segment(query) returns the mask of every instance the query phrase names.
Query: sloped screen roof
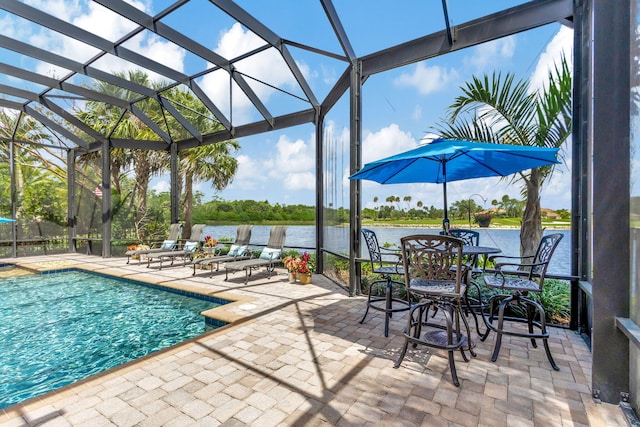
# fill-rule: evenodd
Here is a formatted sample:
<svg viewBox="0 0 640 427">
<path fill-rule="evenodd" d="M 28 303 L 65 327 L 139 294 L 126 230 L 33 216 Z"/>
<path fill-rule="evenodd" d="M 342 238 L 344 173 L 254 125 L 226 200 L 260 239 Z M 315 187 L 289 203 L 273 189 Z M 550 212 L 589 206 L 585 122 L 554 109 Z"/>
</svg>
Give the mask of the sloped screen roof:
<svg viewBox="0 0 640 427">
<path fill-rule="evenodd" d="M 43 1 L 1 0 L 0 19 L 3 29 L 0 39 L 0 107 L 13 114 L 29 116 L 43 123 L 57 145 L 82 152 L 96 150 L 106 139 L 114 146 L 165 150 L 173 142 L 184 148 L 311 122 L 328 110 L 349 89 L 351 64 L 361 63 L 363 77 L 555 21 L 572 18 L 571 0 L 547 0 L 528 2 L 499 0 L 480 2 L 472 9 L 461 2 L 407 0 L 399 3 L 363 0 L 339 0 L 298 1 L 292 0 L 257 1 L 253 0 L 190 0 L 144 2 L 115 0 Z M 124 118 L 143 122 L 148 130 L 144 138 L 124 138 Z M 106 128 L 93 125 L 94 116 L 78 114 L 88 104 L 113 117 Z M 344 72 L 331 76 L 331 85 L 316 85 L 310 77 L 329 65 Z M 379 49 L 371 52 L 352 42 L 367 37 Z M 12 139 L 11 130 L 4 130 L 2 139 Z M 169 131 L 177 125 L 181 132 Z"/>
</svg>

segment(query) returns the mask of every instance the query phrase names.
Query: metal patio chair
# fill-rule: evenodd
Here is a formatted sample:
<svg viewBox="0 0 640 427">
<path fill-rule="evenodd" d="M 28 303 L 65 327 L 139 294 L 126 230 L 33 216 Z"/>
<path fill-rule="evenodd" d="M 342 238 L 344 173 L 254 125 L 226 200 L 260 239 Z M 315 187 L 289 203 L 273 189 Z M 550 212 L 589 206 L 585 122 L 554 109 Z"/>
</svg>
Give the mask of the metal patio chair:
<svg viewBox="0 0 640 427">
<path fill-rule="evenodd" d="M 465 297 L 465 306 L 467 310 L 472 316 L 479 336 L 486 336 L 487 332 L 480 332 L 480 323 L 477 316 L 484 308 L 486 301 L 483 301 L 481 289 L 478 283 L 474 279 L 478 278 L 483 272 L 485 268 L 478 268 L 478 255 L 463 255 L 463 263 L 470 267 L 465 278 L 467 286 Z M 461 239 L 465 246 L 479 246 L 480 240 L 480 233 L 476 231 L 467 229 L 450 229 L 447 234 L 443 230 L 438 234 L 447 235 Z"/>
<path fill-rule="evenodd" d="M 483 312 L 483 317 L 488 329 L 483 341 L 491 331 L 495 331 L 497 335 L 491 360 L 495 362 L 499 354 L 503 335 L 530 338 L 533 348 L 537 347 L 536 339 L 542 339 L 547 357 L 554 370 L 559 370 L 551 354 L 548 344 L 549 332 L 546 325 L 545 311 L 541 304 L 528 297 L 529 293 L 542 293 L 546 273 L 553 254 L 563 236 L 559 233 L 543 236 L 534 255 L 522 257 L 516 256 L 492 256 L 491 259 L 497 262 L 495 266 L 495 274 L 484 275 L 484 281 L 487 286 L 494 289 L 509 291 L 511 294 L 500 294 L 492 296 L 487 303 L 489 313 Z M 526 332 L 515 327 L 511 322 L 521 322 L 526 323 L 528 327 Z"/>
<path fill-rule="evenodd" d="M 388 337 L 389 327 L 389 322 L 394 312 L 405 311 L 409 309 L 410 305 L 409 295 L 403 281 L 393 279 L 394 276 L 401 276 L 405 274 L 402 266 L 401 253 L 396 249 L 392 249 L 380 247 L 375 232 L 369 229 L 361 229 L 369 254 L 371 263 L 372 273 L 381 275 L 382 279 L 373 281 L 369 286 L 367 292 L 368 294 L 365 312 L 360 322 L 364 323 L 370 308 L 385 313 L 384 337 Z M 385 285 L 383 296 L 377 295 L 377 289 L 381 283 Z M 392 306 L 394 302 L 401 305 L 396 307 Z"/>
<path fill-rule="evenodd" d="M 414 346 L 421 345 L 447 351 L 452 380 L 455 386 L 460 385 L 455 366 L 454 352 L 459 350 L 465 362 L 469 361 L 464 349 L 467 349 L 474 358 L 473 343 L 470 338 L 470 329 L 462 308 L 465 297 L 466 287 L 464 277 L 467 273 L 467 268 L 462 261 L 462 240 L 450 236 L 425 234 L 402 237 L 401 244 L 405 282 L 409 293 L 420 302 L 411 306 L 403 335 L 405 339 L 403 347 L 394 367 L 398 368 L 404 359 L 409 343 Z M 435 308 L 434 316 L 428 313 Z M 464 332 L 460 325 L 464 326 Z"/>
</svg>

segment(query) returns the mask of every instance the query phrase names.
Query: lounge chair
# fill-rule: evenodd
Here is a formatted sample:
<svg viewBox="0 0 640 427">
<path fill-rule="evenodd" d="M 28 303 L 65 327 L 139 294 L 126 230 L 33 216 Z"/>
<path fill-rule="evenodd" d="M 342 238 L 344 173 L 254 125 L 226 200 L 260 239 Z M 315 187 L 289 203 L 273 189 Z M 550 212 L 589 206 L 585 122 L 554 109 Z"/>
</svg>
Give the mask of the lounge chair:
<svg viewBox="0 0 640 427">
<path fill-rule="evenodd" d="M 149 249 L 130 250 L 124 253 L 127 257 L 127 263 L 128 265 L 132 256 L 137 256 L 140 264 L 142 259 L 142 255 L 145 255 L 173 250 L 176 246 L 182 230 L 182 225 L 178 223 L 170 224 L 169 233 L 167 239 L 161 242 L 156 242 L 151 244 Z"/>
<path fill-rule="evenodd" d="M 237 261 L 224 263 L 225 271 L 225 281 L 228 280 L 228 275 L 229 271 L 236 271 L 245 270 L 245 284 L 248 284 L 248 278 L 251 274 L 252 269 L 257 269 L 264 266 L 268 273 L 268 278 L 270 278 L 277 264 L 282 263 L 282 252 L 286 236 L 286 226 L 275 226 L 271 228 L 269 240 L 266 247 L 264 247 L 259 257 Z"/>
<path fill-rule="evenodd" d="M 236 239 L 227 253 L 223 255 L 208 256 L 204 258 L 198 259 L 193 262 L 193 275 L 195 275 L 197 267 L 210 266 L 211 272 L 213 274 L 213 265 L 216 264 L 216 271 L 219 270 L 220 263 L 237 261 L 251 258 L 248 254 L 248 246 L 250 242 L 252 227 L 252 225 L 241 225 L 237 227 Z"/>
<path fill-rule="evenodd" d="M 187 260 L 192 260 L 193 255 L 201 244 L 205 224 L 194 224 L 191 229 L 191 233 L 189 238 L 181 248 L 175 250 L 156 252 L 148 254 L 148 259 L 147 268 L 149 268 L 154 258 L 160 260 L 159 269 L 162 269 L 163 260 L 171 259 L 171 265 L 173 265 L 176 259 L 183 259 L 183 266 L 186 266 Z"/>
</svg>

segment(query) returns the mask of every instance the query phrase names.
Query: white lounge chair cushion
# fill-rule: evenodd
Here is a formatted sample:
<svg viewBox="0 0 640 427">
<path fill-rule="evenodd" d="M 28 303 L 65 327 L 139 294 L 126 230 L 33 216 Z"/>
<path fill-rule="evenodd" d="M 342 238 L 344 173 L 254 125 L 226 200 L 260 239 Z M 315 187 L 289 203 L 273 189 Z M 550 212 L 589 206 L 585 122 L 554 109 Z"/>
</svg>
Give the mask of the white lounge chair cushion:
<svg viewBox="0 0 640 427">
<path fill-rule="evenodd" d="M 188 253 L 194 252 L 198 245 L 198 242 L 186 242 L 184 245 L 184 251 Z"/>
<path fill-rule="evenodd" d="M 176 243 L 176 240 L 164 240 L 161 246 L 161 249 L 166 250 L 171 250 L 175 247 Z"/>
<path fill-rule="evenodd" d="M 245 245 L 238 245 L 232 244 L 228 253 L 226 254 L 229 256 L 240 256 L 244 255 L 245 251 L 247 250 L 247 246 Z"/>
<path fill-rule="evenodd" d="M 273 260 L 279 258 L 281 251 L 280 249 L 266 248 L 264 248 L 261 253 L 259 257 L 261 259 L 269 260 Z"/>
</svg>

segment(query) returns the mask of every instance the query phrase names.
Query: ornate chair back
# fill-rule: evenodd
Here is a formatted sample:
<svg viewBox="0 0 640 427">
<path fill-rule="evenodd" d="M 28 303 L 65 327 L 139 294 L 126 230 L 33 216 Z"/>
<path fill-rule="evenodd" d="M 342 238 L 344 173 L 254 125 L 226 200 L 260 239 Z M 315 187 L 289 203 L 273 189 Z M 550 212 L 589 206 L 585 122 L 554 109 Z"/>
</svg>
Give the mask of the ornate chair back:
<svg viewBox="0 0 640 427">
<path fill-rule="evenodd" d="M 480 233 L 476 231 L 472 230 L 462 229 L 450 229 L 448 233 L 449 236 L 458 238 L 462 240 L 464 245 L 474 246 L 478 246 L 479 244 Z M 441 231 L 440 234 L 445 235 L 445 231 Z"/>
<path fill-rule="evenodd" d="M 537 248 L 532 262 L 533 266 L 529 270 L 529 274 L 528 279 L 538 283 L 540 290 L 542 290 L 543 283 L 553 254 L 562 238 L 564 236 L 559 233 L 556 233 L 545 236 L 543 236 Z"/>
<path fill-rule="evenodd" d="M 435 295 L 458 298 L 462 296 L 465 290 L 464 279 L 466 271 L 462 263 L 462 252 L 463 240 L 454 237 L 442 235 L 413 235 L 401 238 L 401 245 L 406 285 L 410 292 L 416 292 L 424 296 Z"/>
<path fill-rule="evenodd" d="M 465 246 L 479 246 L 480 233 L 476 231 L 472 230 L 464 229 L 450 229 L 447 233 L 443 231 L 440 232 L 441 235 L 447 235 L 458 238 L 462 240 Z M 477 254 L 472 256 L 466 256 L 463 258 L 463 262 L 476 268 L 478 264 L 478 258 Z"/>
<path fill-rule="evenodd" d="M 369 254 L 373 273 L 385 275 L 396 274 L 403 274 L 401 268 L 400 254 L 395 250 L 380 247 L 376 234 L 372 229 L 361 229 Z"/>
</svg>

